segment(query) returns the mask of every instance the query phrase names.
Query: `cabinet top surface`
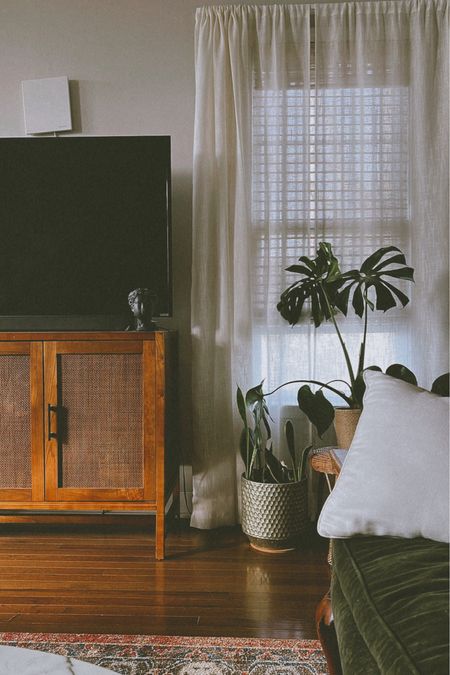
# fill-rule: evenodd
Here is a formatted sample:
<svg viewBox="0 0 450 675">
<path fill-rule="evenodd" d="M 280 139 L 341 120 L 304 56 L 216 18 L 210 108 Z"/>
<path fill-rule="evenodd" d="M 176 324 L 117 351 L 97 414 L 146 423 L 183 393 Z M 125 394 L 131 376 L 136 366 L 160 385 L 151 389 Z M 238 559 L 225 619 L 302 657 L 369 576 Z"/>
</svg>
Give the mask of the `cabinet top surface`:
<svg viewBox="0 0 450 675">
<path fill-rule="evenodd" d="M 157 330 L 153 331 L 16 331 L 0 332 L 0 341 L 60 341 L 74 340 L 78 341 L 87 340 L 117 340 L 124 341 L 129 340 L 133 341 L 146 340 L 154 340 L 157 334 L 166 334 L 174 331 Z"/>
</svg>

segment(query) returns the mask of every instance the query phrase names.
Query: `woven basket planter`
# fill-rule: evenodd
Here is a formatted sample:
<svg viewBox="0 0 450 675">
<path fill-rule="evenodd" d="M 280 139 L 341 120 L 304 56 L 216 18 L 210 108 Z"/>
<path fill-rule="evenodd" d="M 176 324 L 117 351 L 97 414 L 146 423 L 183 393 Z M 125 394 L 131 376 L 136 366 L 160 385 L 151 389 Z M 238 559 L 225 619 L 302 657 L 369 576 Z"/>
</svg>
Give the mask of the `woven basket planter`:
<svg viewBox="0 0 450 675">
<path fill-rule="evenodd" d="M 307 495 L 307 478 L 298 482 L 278 484 L 262 483 L 251 481 L 242 476 L 241 484 L 242 494 L 242 529 L 249 539 L 251 546 L 258 550 L 277 553 L 295 549 L 300 537 L 308 528 Z"/>
<path fill-rule="evenodd" d="M 361 409 L 341 408 L 335 408 L 335 414 L 334 423 L 337 442 L 337 446 L 342 449 L 348 449 L 350 446 L 362 411 Z"/>
</svg>

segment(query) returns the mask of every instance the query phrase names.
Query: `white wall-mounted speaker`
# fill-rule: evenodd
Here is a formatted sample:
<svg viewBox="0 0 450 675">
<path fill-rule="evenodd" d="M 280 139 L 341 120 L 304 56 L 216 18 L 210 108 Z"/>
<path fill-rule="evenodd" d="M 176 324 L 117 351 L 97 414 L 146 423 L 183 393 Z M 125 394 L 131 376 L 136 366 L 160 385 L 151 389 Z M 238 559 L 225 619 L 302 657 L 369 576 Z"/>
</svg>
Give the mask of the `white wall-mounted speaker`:
<svg viewBox="0 0 450 675">
<path fill-rule="evenodd" d="M 25 124 L 26 134 L 33 134 L 64 131 L 70 131 L 72 126 L 68 77 L 56 77 L 22 81 L 22 89 Z"/>
</svg>

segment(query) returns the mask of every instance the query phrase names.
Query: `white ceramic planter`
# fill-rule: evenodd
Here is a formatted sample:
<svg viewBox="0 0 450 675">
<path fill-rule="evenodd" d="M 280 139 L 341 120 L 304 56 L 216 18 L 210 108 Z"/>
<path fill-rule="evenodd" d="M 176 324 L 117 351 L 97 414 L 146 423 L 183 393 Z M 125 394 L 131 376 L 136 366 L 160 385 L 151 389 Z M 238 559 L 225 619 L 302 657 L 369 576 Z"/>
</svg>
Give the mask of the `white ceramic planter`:
<svg viewBox="0 0 450 675">
<path fill-rule="evenodd" d="M 295 548 L 299 538 L 306 530 L 308 526 L 307 499 L 308 494 L 306 478 L 298 482 L 277 484 L 256 482 L 248 480 L 242 475 L 241 487 L 242 491 L 242 530 L 248 536 L 251 546 L 259 550 L 270 552 L 283 552 Z"/>
</svg>

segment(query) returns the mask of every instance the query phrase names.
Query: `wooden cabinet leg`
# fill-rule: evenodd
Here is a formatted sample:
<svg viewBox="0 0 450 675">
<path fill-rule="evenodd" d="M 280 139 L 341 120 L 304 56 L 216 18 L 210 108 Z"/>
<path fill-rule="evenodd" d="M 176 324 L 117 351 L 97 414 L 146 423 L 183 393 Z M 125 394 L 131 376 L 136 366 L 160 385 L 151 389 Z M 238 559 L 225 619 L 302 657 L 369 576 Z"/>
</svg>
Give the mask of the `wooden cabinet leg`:
<svg viewBox="0 0 450 675">
<path fill-rule="evenodd" d="M 342 671 L 337 640 L 332 613 L 330 595 L 329 591 L 320 602 L 316 609 L 316 630 L 326 658 L 329 671 L 329 675 L 342 675 Z"/>
</svg>

